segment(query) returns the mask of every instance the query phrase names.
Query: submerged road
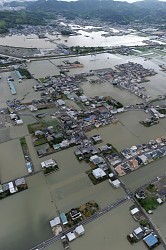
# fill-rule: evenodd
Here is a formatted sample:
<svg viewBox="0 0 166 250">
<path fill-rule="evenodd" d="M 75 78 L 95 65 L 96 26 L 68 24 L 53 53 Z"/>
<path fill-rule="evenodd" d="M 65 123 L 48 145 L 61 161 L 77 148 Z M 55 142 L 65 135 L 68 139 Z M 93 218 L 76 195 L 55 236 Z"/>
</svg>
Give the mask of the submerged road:
<svg viewBox="0 0 166 250">
<path fill-rule="evenodd" d="M 116 202 L 108 205 L 102 209 L 98 211 L 90 217 L 82 221 L 80 224 L 85 225 L 97 219 L 107 213 L 114 209 L 123 204 L 131 198 L 128 196 L 126 196 L 122 198 L 117 200 Z M 73 231 L 74 230 L 76 226 L 73 227 L 69 229 L 64 231 L 57 236 L 54 236 L 47 240 L 32 248 L 29 250 L 38 250 L 43 249 L 47 247 L 57 241 L 64 235 L 68 233 Z"/>
</svg>

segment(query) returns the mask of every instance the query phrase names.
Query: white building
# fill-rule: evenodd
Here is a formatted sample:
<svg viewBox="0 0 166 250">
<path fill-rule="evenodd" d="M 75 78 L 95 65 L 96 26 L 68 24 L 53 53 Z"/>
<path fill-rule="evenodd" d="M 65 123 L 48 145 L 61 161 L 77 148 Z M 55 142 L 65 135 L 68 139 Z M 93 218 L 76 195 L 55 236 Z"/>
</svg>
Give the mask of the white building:
<svg viewBox="0 0 166 250">
<path fill-rule="evenodd" d="M 132 216 L 139 212 L 139 209 L 137 208 L 133 208 L 135 209 L 130 210 L 130 212 Z"/>
<path fill-rule="evenodd" d="M 81 225 L 79 225 L 79 226 L 75 228 L 75 231 L 76 235 L 80 236 L 84 234 L 85 232 L 85 230 L 83 226 Z"/>
<path fill-rule="evenodd" d="M 114 186 L 112 187 L 119 188 L 120 186 L 120 182 L 117 178 L 116 180 L 112 181 L 112 183 L 110 183 Z"/>
<path fill-rule="evenodd" d="M 54 161 L 56 160 L 50 159 L 48 160 L 47 160 L 43 162 L 41 162 L 41 167 L 43 168 L 54 167 L 58 164 Z"/>
<path fill-rule="evenodd" d="M 68 238 L 69 242 L 74 241 L 72 240 L 76 239 L 76 237 L 74 233 L 72 232 L 70 232 L 66 234 L 67 238 Z"/>
<path fill-rule="evenodd" d="M 50 224 L 51 228 L 52 228 L 60 224 L 61 222 L 60 223 L 60 219 L 61 218 L 58 217 L 54 218 L 54 219 L 50 221 Z"/>
<path fill-rule="evenodd" d="M 103 172 L 105 171 L 100 168 L 96 168 L 98 169 L 94 169 L 92 172 L 93 176 L 97 179 L 102 178 L 107 175 L 105 174 L 107 173 Z"/>
</svg>

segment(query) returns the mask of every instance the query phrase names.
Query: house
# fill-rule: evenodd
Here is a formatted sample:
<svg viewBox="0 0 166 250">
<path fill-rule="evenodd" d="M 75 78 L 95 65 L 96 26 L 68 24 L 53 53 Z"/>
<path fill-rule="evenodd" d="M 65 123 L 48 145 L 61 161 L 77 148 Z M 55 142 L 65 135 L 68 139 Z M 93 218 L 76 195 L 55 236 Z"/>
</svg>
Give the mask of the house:
<svg viewBox="0 0 166 250">
<path fill-rule="evenodd" d="M 120 186 L 120 181 L 117 179 L 116 179 L 112 181 L 109 179 L 109 181 L 112 185 L 114 188 L 119 188 Z"/>
<path fill-rule="evenodd" d="M 65 105 L 65 102 L 61 99 L 57 100 L 56 102 L 58 106 L 62 106 Z"/>
<path fill-rule="evenodd" d="M 102 139 L 100 135 L 95 135 L 91 137 L 93 143 L 95 144 L 103 141 L 102 140 Z"/>
<path fill-rule="evenodd" d="M 22 125 L 23 124 L 23 120 L 21 119 L 19 119 L 15 121 L 15 124 L 18 125 Z"/>
<path fill-rule="evenodd" d="M 83 95 L 79 97 L 81 102 L 85 103 L 86 101 L 87 103 L 88 99 L 85 95 Z"/>
<path fill-rule="evenodd" d="M 47 153 L 46 149 L 42 148 L 44 149 L 41 149 L 37 150 L 37 153 L 39 157 L 41 157 Z"/>
<path fill-rule="evenodd" d="M 129 160 L 130 169 L 133 170 L 137 169 L 138 167 L 138 161 L 136 159 L 133 159 Z"/>
<path fill-rule="evenodd" d="M 74 220 L 75 220 L 81 217 L 82 217 L 82 215 L 80 211 L 76 208 L 74 209 L 75 208 L 71 209 L 70 214 L 70 215 L 73 221 Z"/>
<path fill-rule="evenodd" d="M 150 234 L 143 238 L 143 240 L 149 248 L 150 249 L 151 249 L 158 245 L 159 244 L 159 240 L 158 240 L 157 236 L 152 233 L 150 233 Z"/>
<path fill-rule="evenodd" d="M 83 226 L 81 225 L 80 225 L 76 227 L 75 230 L 76 235 L 79 236 L 83 235 L 85 232 L 85 230 Z"/>
<path fill-rule="evenodd" d="M 68 221 L 66 216 L 65 213 L 60 213 L 60 220 L 61 220 L 63 225 L 69 224 L 68 223 Z"/>
<path fill-rule="evenodd" d="M 24 177 L 18 179 L 16 179 L 15 182 L 16 187 L 24 185 L 26 185 L 26 181 Z"/>
<path fill-rule="evenodd" d="M 58 217 L 54 218 L 54 219 L 50 221 L 50 224 L 51 228 L 52 228 L 60 224 L 61 222 L 60 223 L 60 219 L 61 218 Z"/>
<path fill-rule="evenodd" d="M 143 231 L 142 227 L 139 227 L 137 228 L 133 231 L 133 235 L 139 240 L 141 240 L 144 236 L 144 229 Z"/>
<path fill-rule="evenodd" d="M 106 153 L 112 150 L 112 146 L 110 145 L 111 146 L 106 145 L 102 145 L 104 146 L 99 147 L 99 149 L 102 153 Z"/>
<path fill-rule="evenodd" d="M 31 112 L 36 111 L 37 111 L 37 107 L 36 107 L 33 105 L 28 105 L 27 107 Z"/>
<path fill-rule="evenodd" d="M 70 232 L 66 234 L 67 237 L 69 242 L 70 242 L 76 239 L 76 235 L 72 232 Z"/>
<path fill-rule="evenodd" d="M 136 207 L 132 209 L 131 208 L 130 212 L 133 217 L 134 215 L 140 212 L 138 208 Z"/>
<path fill-rule="evenodd" d="M 126 174 L 122 166 L 123 165 L 117 165 L 119 166 L 115 167 L 115 170 L 119 176 L 123 176 L 126 175 Z"/>
<path fill-rule="evenodd" d="M 146 165 L 148 161 L 147 157 L 143 154 L 137 157 L 140 158 L 144 165 Z"/>
<path fill-rule="evenodd" d="M 104 172 L 105 171 L 100 168 L 99 168 L 92 170 L 92 172 L 93 176 L 97 179 L 102 178 L 106 176 L 106 173 Z"/>
<path fill-rule="evenodd" d="M 52 159 L 48 159 L 50 160 L 47 160 L 43 162 L 41 162 L 41 165 L 42 169 L 45 168 L 53 167 L 57 166 L 57 164 L 55 160 Z"/>
<path fill-rule="evenodd" d="M 60 144 L 61 148 L 65 148 L 69 147 L 69 141 L 67 140 L 63 140 Z"/>
<path fill-rule="evenodd" d="M 98 156 L 98 155 L 94 155 L 90 157 L 90 161 L 95 165 L 102 164 L 100 163 L 105 163 L 105 160 L 101 157 Z"/>
<path fill-rule="evenodd" d="M 9 182 L 8 184 L 10 193 L 12 194 L 17 192 L 18 190 L 16 189 L 18 188 L 14 186 L 13 182 Z"/>
<path fill-rule="evenodd" d="M 36 135 L 34 136 L 39 136 L 44 134 L 43 131 L 39 130 L 36 130 L 34 134 Z"/>
</svg>

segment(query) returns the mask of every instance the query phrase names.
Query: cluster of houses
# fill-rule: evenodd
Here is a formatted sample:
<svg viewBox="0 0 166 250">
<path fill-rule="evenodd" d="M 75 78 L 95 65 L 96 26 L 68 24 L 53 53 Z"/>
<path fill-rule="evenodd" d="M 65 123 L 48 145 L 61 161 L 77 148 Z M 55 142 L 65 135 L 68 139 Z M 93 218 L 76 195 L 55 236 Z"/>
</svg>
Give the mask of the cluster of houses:
<svg viewBox="0 0 166 250">
<path fill-rule="evenodd" d="M 101 79 L 109 82 L 118 87 L 119 86 L 125 89 L 139 97 L 143 99 L 143 100 L 147 100 L 151 97 L 146 93 L 146 91 L 145 87 L 139 85 L 139 83 L 146 81 L 147 81 L 147 77 L 149 77 L 154 75 L 157 73 L 152 69 L 145 69 L 141 64 L 130 62 L 127 63 L 118 65 L 115 66 L 116 70 L 110 69 L 99 70 L 95 71 L 97 76 Z"/>
<path fill-rule="evenodd" d="M 44 91 L 41 93 L 41 97 L 44 97 L 44 93 L 46 96 L 49 95 L 55 100 L 57 100 L 60 99 L 64 94 L 66 97 L 67 98 L 73 100 L 73 98 L 77 98 L 78 97 L 77 94 L 79 95 L 82 93 L 82 89 L 80 88 L 78 84 L 79 80 L 77 80 L 77 77 L 73 76 L 68 76 L 62 75 L 64 76 L 50 77 L 45 78 L 44 82 L 42 83 L 40 83 L 40 79 L 38 84 L 34 86 L 35 91 Z"/>
<path fill-rule="evenodd" d="M 66 216 L 65 213 L 59 213 L 61 214 L 57 217 L 51 220 L 50 223 L 51 228 L 54 235 L 58 235 L 62 232 L 63 232 L 65 226 L 68 225 L 68 221 Z M 84 227 L 82 225 L 78 225 L 74 230 L 72 230 L 66 234 L 67 239 L 69 242 L 84 234 L 85 232 Z M 69 212 L 70 216 L 70 218 L 73 222 L 74 221 L 81 217 L 82 215 L 78 209 L 73 209 Z"/>
<path fill-rule="evenodd" d="M 140 226 L 134 230 L 133 231 L 129 236 L 128 234 L 128 240 L 133 243 L 138 241 L 143 240 L 143 241 L 149 249 L 153 249 L 154 248 L 160 244 L 159 237 L 158 239 L 157 235 L 150 229 L 146 227 Z"/>
<path fill-rule="evenodd" d="M 121 153 L 125 158 L 126 160 L 121 161 L 121 163 L 115 166 L 115 170 L 119 176 L 121 176 L 125 175 L 130 172 L 135 170 L 141 166 L 144 166 L 153 161 L 160 158 L 164 157 L 166 154 L 166 139 L 163 135 L 163 137 L 160 137 L 155 140 L 152 140 L 150 141 L 146 144 L 141 144 L 136 146 L 132 146 L 131 148 L 124 149 Z"/>
<path fill-rule="evenodd" d="M 14 100 L 7 100 L 7 102 L 6 102 L 8 107 L 15 111 L 25 110 L 26 108 L 26 106 L 22 104 L 20 100 L 16 99 L 12 99 Z"/>
<path fill-rule="evenodd" d="M 7 197 L 16 193 L 24 190 L 28 188 L 25 178 L 22 177 L 22 178 L 17 179 L 13 181 L 11 181 L 7 183 L 1 184 L 0 187 L 0 199 L 6 198 Z"/>
<path fill-rule="evenodd" d="M 140 226 L 138 228 L 134 229 L 132 233 L 128 235 L 128 239 L 131 243 L 135 243 L 141 240 L 143 240 L 145 244 L 146 244 L 149 249 L 152 249 L 160 244 L 159 238 L 158 237 L 150 227 L 148 224 L 142 225 L 141 222 L 144 221 L 146 222 L 146 220 L 143 214 L 137 207 L 133 206 L 132 206 L 130 210 L 130 212 L 133 218 L 140 223 Z"/>
</svg>

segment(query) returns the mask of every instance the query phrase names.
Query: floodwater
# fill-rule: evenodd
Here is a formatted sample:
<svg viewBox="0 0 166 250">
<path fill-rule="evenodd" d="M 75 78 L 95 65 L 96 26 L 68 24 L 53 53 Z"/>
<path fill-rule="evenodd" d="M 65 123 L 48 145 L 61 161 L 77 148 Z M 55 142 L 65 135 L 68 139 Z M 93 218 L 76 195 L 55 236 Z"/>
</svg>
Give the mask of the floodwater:
<svg viewBox="0 0 166 250">
<path fill-rule="evenodd" d="M 119 198 L 123 197 L 125 195 L 124 191 L 120 188 L 115 190 L 111 187 L 108 181 L 103 182 L 99 185 L 94 186 L 85 172 L 86 170 L 90 169 L 89 165 L 84 162 L 80 163 L 76 158 L 74 154 L 74 148 L 72 148 L 67 150 L 56 153 L 50 156 L 57 161 L 60 170 L 46 177 L 46 179 L 52 198 L 56 204 L 59 210 L 66 212 L 70 210 L 71 208 L 79 206 L 87 202 L 87 201 L 94 200 L 98 203 L 101 208 L 105 206 L 110 203 L 115 202 Z M 42 160 L 49 159 L 49 156 L 42 158 Z"/>
<path fill-rule="evenodd" d="M 31 177 L 27 179 L 28 189 L 24 191 L 14 195 L 1 201 L 0 202 L 0 211 L 1 209 L 0 219 L 3 226 L 3 230 L 1 232 L 0 239 L 1 245 L 1 249 L 6 250 L 27 250 L 44 240 L 45 240 L 52 236 L 52 232 L 48 221 L 57 216 L 56 210 L 54 205 L 51 201 L 51 198 L 43 175 L 42 173 Z"/>
<path fill-rule="evenodd" d="M 41 78 L 49 76 L 59 75 L 59 69 L 50 61 L 52 60 L 45 60 L 47 61 L 43 60 L 45 61 L 41 61 L 31 62 L 28 66 L 28 68 L 32 75 L 36 78 Z"/>
<path fill-rule="evenodd" d="M 40 99 L 40 92 L 36 92 L 33 90 L 33 86 L 37 84 L 37 81 L 34 79 L 28 79 L 24 80 L 21 82 L 19 82 L 19 80 L 14 70 L 13 72 L 7 72 L 1 73 L 0 86 L 0 91 L 1 95 L 0 102 L 0 108 L 6 107 L 6 100 L 12 100 L 15 98 L 22 100 L 27 103 L 33 100 L 34 99 Z M 8 76 L 12 76 L 14 80 L 14 82 L 13 83 L 16 89 L 17 93 L 16 95 L 12 95 L 9 87 L 7 83 L 6 79 Z"/>
<path fill-rule="evenodd" d="M 83 31 L 78 32 L 83 34 L 82 35 L 72 36 L 62 36 L 60 35 L 58 36 L 46 34 L 48 38 L 43 39 L 39 39 L 38 36 L 32 34 L 32 35 L 27 36 L 21 35 L 17 35 L 2 37 L 0 37 L 0 43 L 1 45 L 18 47 L 35 48 L 47 48 L 47 49 L 51 48 L 53 49 L 57 47 L 57 44 L 62 44 L 62 43 L 70 47 L 71 46 L 90 46 L 94 47 L 103 46 L 116 46 L 125 45 L 129 46 L 136 45 L 143 45 L 142 41 L 149 39 L 146 37 L 140 36 L 133 34 L 121 36 L 118 36 L 104 37 L 100 35 L 104 33 L 102 32 L 91 32 L 91 33 Z M 85 37 L 87 35 L 90 37 Z"/>
<path fill-rule="evenodd" d="M 27 174 L 27 170 L 25 165 L 25 161 L 23 155 L 22 149 L 20 143 L 18 139 L 14 140 L 12 140 L 8 142 L 2 143 L 0 145 L 0 154 L 1 164 L 0 173 L 1 183 L 4 183 L 11 180 L 22 176 Z M 19 157 L 16 157 L 16 155 L 19 155 Z"/>
</svg>

